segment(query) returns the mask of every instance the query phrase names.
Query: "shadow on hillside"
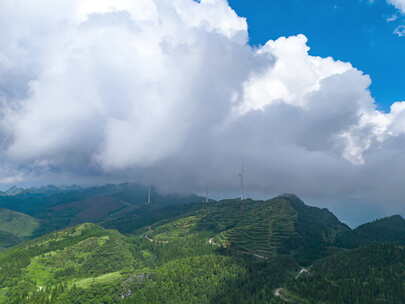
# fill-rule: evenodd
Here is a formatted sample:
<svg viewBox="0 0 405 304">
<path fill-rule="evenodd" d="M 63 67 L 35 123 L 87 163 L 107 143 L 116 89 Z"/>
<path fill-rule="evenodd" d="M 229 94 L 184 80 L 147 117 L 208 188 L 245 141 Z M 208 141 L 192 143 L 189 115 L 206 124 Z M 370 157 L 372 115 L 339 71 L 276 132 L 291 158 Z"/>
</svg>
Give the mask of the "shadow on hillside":
<svg viewBox="0 0 405 304">
<path fill-rule="evenodd" d="M 239 256 L 235 258 L 246 270 L 245 275 L 234 280 L 225 281 L 221 287 L 217 295 L 214 296 L 211 302 L 217 304 L 258 303 L 284 303 L 282 300 L 274 296 L 274 291 L 285 283 L 287 279 L 294 275 L 300 268 L 293 258 L 286 256 L 281 256 L 270 260 L 264 261 L 254 260 L 255 258 L 251 256 Z M 223 251 L 222 254 L 228 255 L 227 251 Z"/>
</svg>

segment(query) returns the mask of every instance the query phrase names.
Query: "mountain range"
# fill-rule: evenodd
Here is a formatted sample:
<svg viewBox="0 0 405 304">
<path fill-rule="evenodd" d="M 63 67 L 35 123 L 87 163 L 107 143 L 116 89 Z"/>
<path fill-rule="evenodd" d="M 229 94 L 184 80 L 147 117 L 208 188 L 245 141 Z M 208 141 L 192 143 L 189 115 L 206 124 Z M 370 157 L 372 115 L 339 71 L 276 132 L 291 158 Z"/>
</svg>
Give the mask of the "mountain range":
<svg viewBox="0 0 405 304">
<path fill-rule="evenodd" d="M 153 189 L 151 205 L 146 204 L 148 187 L 132 184 L 87 187 L 58 188 L 48 187 L 49 191 L 29 191 L 0 197 L 0 245 L 8 248 L 0 251 L 0 303 L 22 304 L 53 303 L 199 303 L 405 303 L 405 220 L 399 215 L 377 220 L 352 229 L 343 223 L 328 210 L 309 206 L 293 194 L 284 194 L 268 200 L 232 199 L 205 202 L 203 198 L 193 195 L 164 195 Z"/>
</svg>

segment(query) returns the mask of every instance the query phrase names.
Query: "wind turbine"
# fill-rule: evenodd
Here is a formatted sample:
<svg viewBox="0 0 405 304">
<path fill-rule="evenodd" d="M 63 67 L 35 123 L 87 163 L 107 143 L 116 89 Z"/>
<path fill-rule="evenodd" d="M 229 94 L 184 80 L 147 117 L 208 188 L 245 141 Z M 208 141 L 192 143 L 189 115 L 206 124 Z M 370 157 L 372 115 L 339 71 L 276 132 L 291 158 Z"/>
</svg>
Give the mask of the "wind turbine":
<svg viewBox="0 0 405 304">
<path fill-rule="evenodd" d="M 245 200 L 245 191 L 244 178 L 245 170 L 244 166 L 244 162 L 242 160 L 241 170 L 239 174 L 240 179 L 240 183 L 241 199 L 242 201 Z"/>
<path fill-rule="evenodd" d="M 148 191 L 147 205 L 150 205 L 151 203 L 151 192 L 152 186 L 149 186 Z"/>
</svg>

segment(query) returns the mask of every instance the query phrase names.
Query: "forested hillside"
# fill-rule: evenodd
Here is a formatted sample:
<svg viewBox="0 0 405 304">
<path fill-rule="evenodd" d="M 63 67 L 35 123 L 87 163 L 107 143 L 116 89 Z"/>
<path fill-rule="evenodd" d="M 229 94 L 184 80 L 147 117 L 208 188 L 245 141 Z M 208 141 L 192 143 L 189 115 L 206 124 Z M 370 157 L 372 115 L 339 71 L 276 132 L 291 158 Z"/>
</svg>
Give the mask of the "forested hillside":
<svg viewBox="0 0 405 304">
<path fill-rule="evenodd" d="M 353 231 L 363 240 L 370 243 L 377 242 L 392 242 L 405 244 L 405 219 L 398 215 L 388 217 L 371 222 L 360 226 Z"/>
<path fill-rule="evenodd" d="M 35 232 L 40 226 L 39 221 L 32 217 L 28 215 L 10 210 L 6 209 L 0 209 L 0 248 L 4 248 L 9 247 L 16 244 L 25 239 L 27 239 L 33 236 Z"/>
<path fill-rule="evenodd" d="M 337 254 L 317 262 L 311 267 L 309 272 L 304 274 L 297 279 L 290 280 L 284 293 L 285 296 L 293 300 L 307 300 L 311 303 L 339 304 L 344 303 L 367 303 L 371 304 L 384 303 L 394 304 L 405 303 L 405 246 L 401 246 L 386 244 L 375 244 L 369 246 Z"/>
<path fill-rule="evenodd" d="M 405 219 L 398 215 L 392 216 L 376 220 L 372 222 L 361 225 L 355 229 L 338 236 L 338 243 L 341 247 L 350 248 L 355 248 L 360 246 L 364 246 L 375 243 L 392 243 L 405 245 Z"/>
<path fill-rule="evenodd" d="M 30 237 L 35 231 L 39 226 L 39 222 L 31 216 L 10 210 L 6 209 L 0 209 L 0 231 L 8 232 L 15 235 L 15 236 L 24 238 L 25 237 Z"/>
<path fill-rule="evenodd" d="M 214 232 L 212 242 L 244 254 L 253 255 L 266 259 L 282 255 L 292 255 L 300 264 L 307 264 L 316 259 L 327 254 L 329 249 L 335 245 L 337 235 L 350 231 L 349 227 L 340 222 L 334 215 L 327 210 L 307 206 L 300 199 L 293 195 L 283 195 L 267 201 L 237 200 L 225 200 L 211 206 L 201 213 L 201 219 L 198 224 L 199 228 Z"/>
<path fill-rule="evenodd" d="M 78 226 L 54 233 L 20 245 L 0 253 L 0 263 L 2 270 L 0 274 L 0 303 L 33 303 L 41 301 L 55 293 L 62 295 L 78 288 L 85 290 L 90 287 L 97 287 L 101 284 L 114 282 L 122 279 L 125 275 L 141 265 L 132 255 L 133 249 L 127 238 L 117 232 L 105 230 L 93 224 L 83 224 Z"/>
<path fill-rule="evenodd" d="M 0 196 L 0 208 L 8 208 L 23 216 L 29 215 L 32 220 L 26 220 L 23 224 L 17 225 L 20 229 L 33 229 L 23 237 L 38 236 L 57 230 L 87 222 L 100 223 L 109 228 L 117 228 L 123 231 L 133 230 L 145 224 L 175 215 L 181 214 L 190 204 L 203 201 L 200 197 L 193 195 L 162 194 L 155 190 L 151 189 L 151 206 L 146 206 L 149 187 L 130 183 L 114 185 L 107 185 L 83 188 L 78 186 L 68 186 L 64 187 L 48 186 L 37 188 L 22 189 L 14 187 Z M 3 225 L 11 225 L 10 220 L 2 220 L 2 214 L 0 209 L 0 232 Z M 40 222 L 41 225 L 29 224 L 33 221 Z M 177 206 L 180 208 L 168 208 L 171 206 Z M 29 227 L 24 228 L 24 224 Z"/>
<path fill-rule="evenodd" d="M 160 303 L 211 303 L 215 301 L 222 303 L 234 303 L 242 299 L 249 301 L 266 301 L 273 298 L 273 289 L 287 277 L 287 271 L 295 272 L 298 266 L 291 258 L 278 258 L 269 262 L 230 255 L 219 251 L 216 247 L 211 245 L 204 236 L 198 233 L 169 241 L 159 241 L 140 235 L 129 238 L 122 235 L 117 232 L 105 230 L 93 224 L 83 224 L 19 245 L 0 254 L 0 264 L 3 270 L 0 279 L 0 303 Z"/>
<path fill-rule="evenodd" d="M 394 225 L 398 230 L 403 219 L 395 217 L 374 222 L 354 230 L 342 223 L 328 210 L 308 206 L 295 195 L 282 195 L 270 200 L 262 201 L 232 199 L 217 202 L 182 204 L 177 200 L 175 209 L 169 203 L 156 206 L 143 204 L 129 212 L 101 220 L 101 224 L 112 229 L 107 229 L 95 224 L 81 224 L 42 236 L 0 252 L 0 304 L 68 304 L 72 303 L 89 304 L 139 304 L 146 303 L 194 304 L 214 303 L 231 304 L 306 303 L 402 303 L 405 283 L 404 270 L 405 263 L 404 248 L 397 237 L 393 238 L 389 232 Z M 350 237 L 358 241 L 355 249 L 349 249 L 341 243 Z M 75 208 L 76 203 L 69 202 L 69 208 Z M 374 244 L 361 247 L 370 242 L 371 237 Z M 91 204 L 84 200 L 85 209 Z"/>
</svg>

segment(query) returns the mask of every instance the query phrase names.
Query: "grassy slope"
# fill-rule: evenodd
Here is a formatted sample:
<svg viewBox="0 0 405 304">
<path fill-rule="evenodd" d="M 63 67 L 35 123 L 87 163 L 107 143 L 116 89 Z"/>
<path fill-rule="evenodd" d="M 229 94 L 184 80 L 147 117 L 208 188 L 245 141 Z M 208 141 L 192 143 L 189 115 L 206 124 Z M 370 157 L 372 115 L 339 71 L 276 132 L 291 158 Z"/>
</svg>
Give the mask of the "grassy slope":
<svg viewBox="0 0 405 304">
<path fill-rule="evenodd" d="M 35 231 L 39 226 L 39 222 L 34 218 L 28 215 L 10 210 L 6 209 L 0 209 L 0 231 L 7 232 L 16 236 L 20 238 L 27 238 L 33 235 Z"/>
<path fill-rule="evenodd" d="M 0 264 L 2 268 L 0 275 L 0 294 L 12 297 L 25 292 L 32 293 L 46 287 L 55 286 L 63 282 L 69 286 L 87 287 L 92 284 L 103 283 L 124 278 L 126 273 L 131 272 L 134 267 L 139 267 L 132 254 L 131 247 L 126 238 L 117 232 L 105 230 L 93 224 L 84 224 L 48 235 L 35 240 L 29 241 L 0 253 Z"/>
</svg>

